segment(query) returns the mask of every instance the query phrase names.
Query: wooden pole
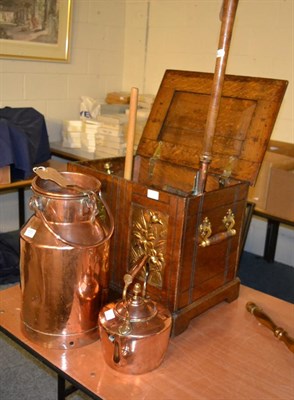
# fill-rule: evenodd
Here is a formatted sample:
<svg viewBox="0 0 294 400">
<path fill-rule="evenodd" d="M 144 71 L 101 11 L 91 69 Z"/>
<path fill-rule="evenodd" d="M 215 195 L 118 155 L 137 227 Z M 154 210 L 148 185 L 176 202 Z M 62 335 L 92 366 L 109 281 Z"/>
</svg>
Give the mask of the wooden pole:
<svg viewBox="0 0 294 400">
<path fill-rule="evenodd" d="M 134 153 L 134 142 L 136 123 L 137 108 L 138 98 L 138 89 L 134 87 L 131 89 L 130 102 L 129 119 L 128 123 L 127 138 L 127 143 L 125 163 L 124 174 L 124 178 L 128 180 L 132 178 L 133 159 Z"/>
<path fill-rule="evenodd" d="M 212 158 L 212 153 L 211 153 L 216 124 L 219 111 L 221 97 L 230 45 L 234 23 L 238 2 L 238 0 L 224 0 L 221 13 L 222 21 L 218 47 L 213 81 L 210 101 L 206 123 L 204 138 L 203 151 L 200 160 L 200 167 L 196 179 L 195 186 L 193 192 L 197 195 L 204 193 L 207 178 L 208 168 Z"/>
</svg>

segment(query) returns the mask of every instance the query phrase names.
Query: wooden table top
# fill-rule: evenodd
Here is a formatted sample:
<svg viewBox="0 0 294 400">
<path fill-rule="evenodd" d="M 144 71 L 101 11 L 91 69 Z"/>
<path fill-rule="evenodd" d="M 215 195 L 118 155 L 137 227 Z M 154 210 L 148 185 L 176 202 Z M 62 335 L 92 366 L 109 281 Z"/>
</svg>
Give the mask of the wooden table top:
<svg viewBox="0 0 294 400">
<path fill-rule="evenodd" d="M 59 157 L 64 158 L 71 161 L 86 161 L 99 159 L 110 158 L 115 158 L 116 156 L 109 154 L 101 153 L 99 156 L 99 153 L 95 152 L 89 152 L 81 148 L 70 148 L 63 146 L 62 141 L 57 141 L 55 142 L 51 142 L 50 144 L 50 148 L 52 155 Z"/>
<path fill-rule="evenodd" d="M 191 321 L 189 328 L 179 336 L 171 338 L 165 359 L 161 366 L 152 372 L 141 375 L 127 375 L 114 371 L 103 362 L 100 340 L 84 347 L 67 350 L 48 350 L 31 342 L 22 335 L 20 327 L 20 309 L 21 293 L 18 285 L 0 292 L 0 320 L 2 329 L 16 338 L 36 354 L 46 359 L 66 376 L 69 376 L 93 394 L 107 400 L 127 399 L 132 400 L 176 399 L 195 400 L 243 400 L 292 400 L 294 391 L 294 357 L 285 344 L 279 341 L 268 328 L 262 325 L 247 311 L 245 306 L 248 301 L 252 301 L 262 308 L 273 320 L 277 325 L 283 327 L 292 337 L 294 330 L 294 305 L 241 285 L 240 297 L 231 303 L 222 302 Z"/>
<path fill-rule="evenodd" d="M 33 180 L 33 178 L 37 175 L 35 175 L 32 170 L 32 176 L 28 178 L 9 183 L 1 184 L 0 185 L 0 191 L 4 191 L 14 189 L 24 188 L 30 186 Z M 51 167 L 56 169 L 59 171 L 66 171 L 67 169 L 67 163 L 52 159 L 49 160 L 39 165 L 41 165 L 47 167 Z M 40 164 L 36 165 L 37 166 Z"/>
</svg>

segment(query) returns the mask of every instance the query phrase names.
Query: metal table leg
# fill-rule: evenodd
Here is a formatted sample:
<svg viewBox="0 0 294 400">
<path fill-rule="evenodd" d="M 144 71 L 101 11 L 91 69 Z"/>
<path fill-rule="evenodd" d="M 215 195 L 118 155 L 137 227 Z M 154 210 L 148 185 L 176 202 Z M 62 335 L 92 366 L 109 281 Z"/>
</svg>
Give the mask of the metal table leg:
<svg viewBox="0 0 294 400">
<path fill-rule="evenodd" d="M 58 400 L 65 400 L 67 396 L 68 396 L 77 390 L 77 389 L 75 386 L 71 385 L 67 387 L 66 386 L 66 381 L 62 376 L 58 374 Z"/>
<path fill-rule="evenodd" d="M 25 221 L 25 212 L 24 195 L 24 188 L 18 188 L 18 201 L 19 219 L 19 228 L 21 228 Z"/>
<path fill-rule="evenodd" d="M 269 218 L 268 221 L 267 226 L 267 230 L 265 243 L 264 254 L 264 259 L 269 262 L 274 262 L 278 235 L 280 222 L 276 220 L 273 220 Z"/>
</svg>

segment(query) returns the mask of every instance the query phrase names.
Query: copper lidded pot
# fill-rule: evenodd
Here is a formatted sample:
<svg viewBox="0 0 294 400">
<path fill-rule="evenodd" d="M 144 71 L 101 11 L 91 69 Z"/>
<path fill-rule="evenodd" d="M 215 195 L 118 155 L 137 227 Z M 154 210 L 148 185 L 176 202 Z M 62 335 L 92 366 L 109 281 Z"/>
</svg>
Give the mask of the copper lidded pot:
<svg viewBox="0 0 294 400">
<path fill-rule="evenodd" d="M 146 373 L 158 367 L 162 362 L 165 356 L 168 346 L 172 322 L 170 311 L 162 305 L 154 302 L 145 295 L 146 281 L 143 287 L 143 292 L 140 283 L 135 284 L 133 290 L 133 294 L 128 296 L 127 293 L 128 286 L 132 283 L 134 276 L 145 263 L 147 257 L 143 257 L 139 262 L 138 266 L 134 268 L 133 273 L 127 273 L 124 277 L 125 286 L 122 299 L 116 303 L 111 303 L 105 306 L 99 313 L 99 326 L 101 343 L 103 355 L 106 362 L 110 367 L 120 372 L 128 374 L 141 374 Z"/>
<path fill-rule="evenodd" d="M 33 179 L 32 186 L 33 195 L 30 200 L 30 206 L 35 212 L 22 228 L 20 234 L 20 245 L 21 249 L 20 262 L 22 300 L 21 308 L 21 320 L 23 333 L 31 340 L 46 347 L 66 349 L 83 346 L 99 339 L 98 324 L 98 313 L 106 301 L 108 289 L 108 266 L 110 238 L 113 232 L 113 218 L 100 194 L 101 184 L 95 177 L 81 173 L 69 172 L 61 172 L 61 181 L 69 182 L 68 186 L 59 184 L 49 179 L 43 179 L 37 176 Z M 47 168 L 41 167 L 43 173 L 47 172 Z"/>
</svg>

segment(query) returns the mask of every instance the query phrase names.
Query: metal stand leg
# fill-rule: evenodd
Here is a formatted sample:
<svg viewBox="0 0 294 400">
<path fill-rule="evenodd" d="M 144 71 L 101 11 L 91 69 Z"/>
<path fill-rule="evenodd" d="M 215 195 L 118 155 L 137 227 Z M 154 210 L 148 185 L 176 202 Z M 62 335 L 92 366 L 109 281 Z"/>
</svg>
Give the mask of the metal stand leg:
<svg viewBox="0 0 294 400">
<path fill-rule="evenodd" d="M 67 396 L 68 396 L 77 390 L 77 389 L 75 386 L 71 385 L 67 387 L 66 386 L 66 381 L 63 377 L 58 374 L 58 400 L 65 400 Z"/>
<path fill-rule="evenodd" d="M 65 379 L 58 374 L 58 400 L 65 400 L 66 395 L 65 394 Z"/>
<path fill-rule="evenodd" d="M 268 219 L 267 230 L 265 243 L 264 254 L 264 259 L 269 262 L 274 262 L 275 256 L 276 247 L 277 243 L 279 228 L 280 223 L 276 220 Z"/>
<path fill-rule="evenodd" d="M 25 213 L 24 196 L 24 188 L 18 188 L 18 200 L 19 218 L 19 228 L 21 228 L 25 221 Z"/>
</svg>

